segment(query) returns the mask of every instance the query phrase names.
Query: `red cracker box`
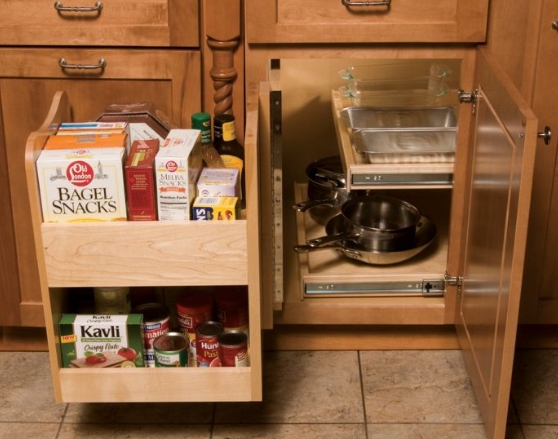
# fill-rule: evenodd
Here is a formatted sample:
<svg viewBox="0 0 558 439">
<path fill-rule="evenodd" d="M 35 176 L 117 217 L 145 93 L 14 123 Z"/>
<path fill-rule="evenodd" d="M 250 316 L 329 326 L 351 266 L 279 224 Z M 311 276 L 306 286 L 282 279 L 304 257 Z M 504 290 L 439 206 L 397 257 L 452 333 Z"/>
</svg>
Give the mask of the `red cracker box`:
<svg viewBox="0 0 558 439">
<path fill-rule="evenodd" d="M 156 191 L 155 184 L 155 157 L 159 149 L 159 139 L 148 139 L 146 140 L 137 140 L 133 142 L 127 160 L 125 167 L 126 192 L 127 196 L 128 218 L 131 221 L 148 221 L 157 219 Z"/>
</svg>

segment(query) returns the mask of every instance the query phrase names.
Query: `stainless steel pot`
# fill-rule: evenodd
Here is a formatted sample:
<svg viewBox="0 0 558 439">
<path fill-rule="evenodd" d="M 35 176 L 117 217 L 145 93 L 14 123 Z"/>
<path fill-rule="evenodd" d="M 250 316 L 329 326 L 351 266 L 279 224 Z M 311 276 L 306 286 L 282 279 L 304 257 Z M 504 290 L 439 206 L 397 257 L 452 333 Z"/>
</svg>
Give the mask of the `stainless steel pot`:
<svg viewBox="0 0 558 439">
<path fill-rule="evenodd" d="M 297 203 L 292 207 L 296 210 L 302 212 L 308 211 L 313 219 L 320 224 L 326 225 L 329 219 L 340 213 L 342 204 L 353 196 L 346 190 L 346 183 L 340 156 L 331 156 L 316 161 L 307 166 L 306 170 L 306 174 L 308 181 L 307 200 Z"/>
<path fill-rule="evenodd" d="M 330 235 L 308 241 L 309 246 L 320 246 L 337 241 L 350 240 L 356 242 L 368 251 L 388 252 L 405 250 L 413 247 L 416 227 L 421 217 L 419 210 L 411 204 L 400 199 L 381 195 L 367 194 L 353 198 L 344 203 L 341 207 L 341 214 L 345 221 L 344 231 L 335 235 Z"/>
<path fill-rule="evenodd" d="M 403 262 L 412 258 L 420 253 L 433 243 L 437 234 L 437 229 L 434 223 L 426 217 L 422 216 L 416 227 L 413 244 L 411 248 L 404 250 L 387 252 L 373 251 L 367 249 L 366 246 L 351 239 L 336 239 L 328 243 L 322 240 L 320 245 L 297 245 L 294 248 L 297 253 L 306 253 L 325 250 L 336 250 L 346 257 L 352 259 L 371 265 L 389 265 Z M 326 226 L 326 230 L 327 236 L 338 236 L 346 231 L 347 223 L 345 218 L 340 214 L 330 219 Z"/>
</svg>

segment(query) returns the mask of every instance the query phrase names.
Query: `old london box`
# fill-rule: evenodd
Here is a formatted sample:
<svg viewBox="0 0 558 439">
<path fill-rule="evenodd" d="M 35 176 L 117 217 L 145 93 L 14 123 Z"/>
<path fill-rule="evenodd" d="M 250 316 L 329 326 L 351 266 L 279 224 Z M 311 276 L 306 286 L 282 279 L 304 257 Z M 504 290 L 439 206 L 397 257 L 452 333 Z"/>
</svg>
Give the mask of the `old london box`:
<svg viewBox="0 0 558 439">
<path fill-rule="evenodd" d="M 144 367 L 143 342 L 142 330 L 143 324 L 143 314 L 114 315 L 92 314 L 63 314 L 59 322 L 60 338 L 60 346 L 63 367 L 82 368 L 131 367 Z"/>
<path fill-rule="evenodd" d="M 36 166 L 39 184 L 43 217 L 43 222 L 80 221 L 106 221 L 127 220 L 126 203 L 123 170 L 125 151 L 125 147 L 109 147 L 107 148 L 86 148 L 42 150 L 37 160 Z"/>
<path fill-rule="evenodd" d="M 203 164 L 201 153 L 201 131 L 192 129 L 172 129 L 159 149 L 155 159 L 156 177 L 156 186 L 158 217 L 159 221 L 172 220 L 190 220 L 192 203 L 196 195 L 196 183 L 201 172 Z"/>
</svg>

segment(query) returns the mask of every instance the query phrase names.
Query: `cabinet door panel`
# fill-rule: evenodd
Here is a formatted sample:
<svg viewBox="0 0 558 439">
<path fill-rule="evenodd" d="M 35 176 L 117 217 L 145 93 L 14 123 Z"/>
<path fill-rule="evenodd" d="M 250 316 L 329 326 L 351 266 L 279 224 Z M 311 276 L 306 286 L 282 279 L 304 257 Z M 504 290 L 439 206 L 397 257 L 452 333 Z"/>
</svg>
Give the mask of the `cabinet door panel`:
<svg viewBox="0 0 558 439">
<path fill-rule="evenodd" d="M 295 0 L 247 0 L 246 13 L 247 39 L 249 43 L 308 43 L 363 42 L 367 43 L 388 42 L 477 42 L 485 40 L 488 4 L 487 0 L 426 0 L 419 2 L 412 0 L 392 0 L 389 6 L 355 5 L 344 5 L 340 0 L 309 0 L 302 2 Z"/>
<path fill-rule="evenodd" d="M 190 115 L 201 107 L 200 72 L 200 55 L 196 52 L 73 50 L 9 50 L 0 51 L 0 90 L 3 121 L 2 141 L 5 147 L 0 156 L 0 160 L 5 156 L 4 165 L 8 167 L 10 187 L 2 187 L 2 198 L 12 199 L 13 227 L 17 250 L 17 261 L 21 296 L 19 324 L 27 326 L 43 325 L 40 293 L 30 221 L 29 204 L 25 197 L 26 187 L 23 158 L 25 143 L 29 133 L 41 125 L 56 91 L 65 90 L 73 103 L 73 119 L 77 121 L 90 120 L 98 115 L 107 104 L 117 102 L 152 102 L 178 125 L 186 127 L 190 124 Z M 107 60 L 107 66 L 102 72 L 88 73 L 80 70 L 65 72 L 56 65 L 61 55 L 76 63 L 88 63 L 103 57 Z M 19 291 L 0 291 L 0 299 L 8 301 L 20 295 Z M 0 323 L 4 324 L 4 316 L 0 315 Z"/>
<path fill-rule="evenodd" d="M 50 0 L 18 1 L 0 0 L 0 43 L 8 45 L 44 45 L 161 46 L 199 47 L 199 6 L 197 0 L 153 0 L 137 2 L 126 0 L 96 1 L 92 0 L 82 1 L 69 0 L 57 2 Z M 59 10 L 72 7 L 81 7 L 79 11 Z"/>
<path fill-rule="evenodd" d="M 479 95 L 476 105 L 475 121 L 472 134 L 471 184 L 469 188 L 470 203 L 464 252 L 464 268 L 456 321 L 468 369 L 490 439 L 504 439 L 506 426 L 525 252 L 528 219 L 534 164 L 537 120 L 498 66 L 492 62 L 486 51 L 479 54 L 476 82 Z"/>
</svg>

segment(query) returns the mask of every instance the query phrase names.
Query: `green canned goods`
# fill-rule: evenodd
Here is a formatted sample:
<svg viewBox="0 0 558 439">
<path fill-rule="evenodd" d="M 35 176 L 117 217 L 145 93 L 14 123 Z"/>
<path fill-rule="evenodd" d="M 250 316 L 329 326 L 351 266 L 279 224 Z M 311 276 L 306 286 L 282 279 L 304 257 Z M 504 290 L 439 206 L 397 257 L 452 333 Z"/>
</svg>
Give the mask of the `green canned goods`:
<svg viewBox="0 0 558 439">
<path fill-rule="evenodd" d="M 155 367 L 188 367 L 188 353 L 189 341 L 186 335 L 179 332 L 170 332 L 160 336 L 154 340 L 153 345 L 155 356 Z"/>
</svg>

